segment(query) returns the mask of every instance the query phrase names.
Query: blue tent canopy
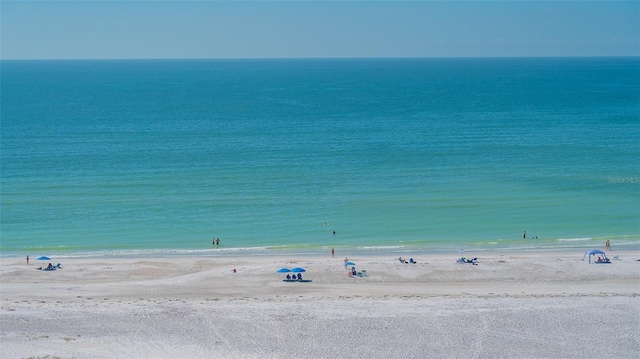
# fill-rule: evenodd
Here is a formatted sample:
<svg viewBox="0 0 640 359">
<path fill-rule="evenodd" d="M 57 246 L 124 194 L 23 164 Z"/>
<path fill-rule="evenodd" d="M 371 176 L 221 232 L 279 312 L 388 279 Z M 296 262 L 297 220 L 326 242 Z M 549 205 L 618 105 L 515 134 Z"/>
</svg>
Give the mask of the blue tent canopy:
<svg viewBox="0 0 640 359">
<path fill-rule="evenodd" d="M 594 250 L 586 251 L 584 255 L 582 260 L 583 260 L 588 256 L 589 263 L 591 263 L 591 257 L 596 255 L 600 256 L 601 254 L 602 262 L 606 263 L 610 263 L 609 259 L 606 256 L 605 252 L 595 249 Z"/>
</svg>

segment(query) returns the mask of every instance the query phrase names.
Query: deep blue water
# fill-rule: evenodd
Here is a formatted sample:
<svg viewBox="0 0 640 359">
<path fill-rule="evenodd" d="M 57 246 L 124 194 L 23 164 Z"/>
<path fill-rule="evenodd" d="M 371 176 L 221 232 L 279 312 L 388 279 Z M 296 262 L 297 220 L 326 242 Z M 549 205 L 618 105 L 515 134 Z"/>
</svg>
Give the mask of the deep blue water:
<svg viewBox="0 0 640 359">
<path fill-rule="evenodd" d="M 514 58 L 508 59 L 418 59 L 1 61 L 1 191 L 0 240 L 2 255 L 77 254 L 218 253 L 210 238 L 221 238 L 221 251 L 251 248 L 248 253 L 267 253 L 280 250 L 323 251 L 330 247 L 384 251 L 403 250 L 454 250 L 460 248 L 599 246 L 610 238 L 613 245 L 640 246 L 640 58 Z"/>
</svg>

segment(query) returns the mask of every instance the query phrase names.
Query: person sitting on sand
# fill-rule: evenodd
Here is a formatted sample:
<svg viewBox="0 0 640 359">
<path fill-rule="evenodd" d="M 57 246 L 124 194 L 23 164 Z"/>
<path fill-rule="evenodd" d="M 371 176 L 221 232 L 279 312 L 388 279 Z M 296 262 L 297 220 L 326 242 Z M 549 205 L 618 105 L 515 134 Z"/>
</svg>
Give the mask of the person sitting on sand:
<svg viewBox="0 0 640 359">
<path fill-rule="evenodd" d="M 298 273 L 297 276 L 297 280 L 302 281 L 302 277 L 301 273 Z"/>
<path fill-rule="evenodd" d="M 287 273 L 286 280 L 291 280 L 291 276 L 288 274 Z"/>
<path fill-rule="evenodd" d="M 415 262 L 413 258 L 410 258 L 409 262 L 413 264 L 417 263 L 416 260 Z"/>
<path fill-rule="evenodd" d="M 52 264 L 53 263 L 49 263 L 47 269 L 51 270 L 52 269 L 54 268 Z"/>
</svg>

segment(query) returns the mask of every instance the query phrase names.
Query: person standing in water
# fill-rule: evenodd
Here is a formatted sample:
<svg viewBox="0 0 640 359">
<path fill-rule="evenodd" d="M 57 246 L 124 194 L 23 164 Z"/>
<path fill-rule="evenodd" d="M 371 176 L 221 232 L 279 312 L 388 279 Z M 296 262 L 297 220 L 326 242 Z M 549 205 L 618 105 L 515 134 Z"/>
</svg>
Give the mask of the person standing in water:
<svg viewBox="0 0 640 359">
<path fill-rule="evenodd" d="M 30 258 L 28 254 L 26 257 L 26 264 L 29 265 L 29 262 Z"/>
<path fill-rule="evenodd" d="M 526 229 L 523 233 L 523 239 L 526 239 Z"/>
</svg>

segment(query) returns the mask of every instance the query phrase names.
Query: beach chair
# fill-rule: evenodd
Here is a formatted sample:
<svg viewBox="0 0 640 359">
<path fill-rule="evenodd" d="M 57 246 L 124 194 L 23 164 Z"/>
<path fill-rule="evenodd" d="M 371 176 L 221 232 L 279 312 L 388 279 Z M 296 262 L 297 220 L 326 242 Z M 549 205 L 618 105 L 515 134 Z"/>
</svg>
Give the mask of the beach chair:
<svg viewBox="0 0 640 359">
<path fill-rule="evenodd" d="M 61 263 L 57 263 L 57 265 L 55 267 L 59 269 L 62 269 Z"/>
<path fill-rule="evenodd" d="M 366 270 L 362 270 L 360 273 L 362 277 L 368 276 L 367 275 L 367 274 Z"/>
</svg>

